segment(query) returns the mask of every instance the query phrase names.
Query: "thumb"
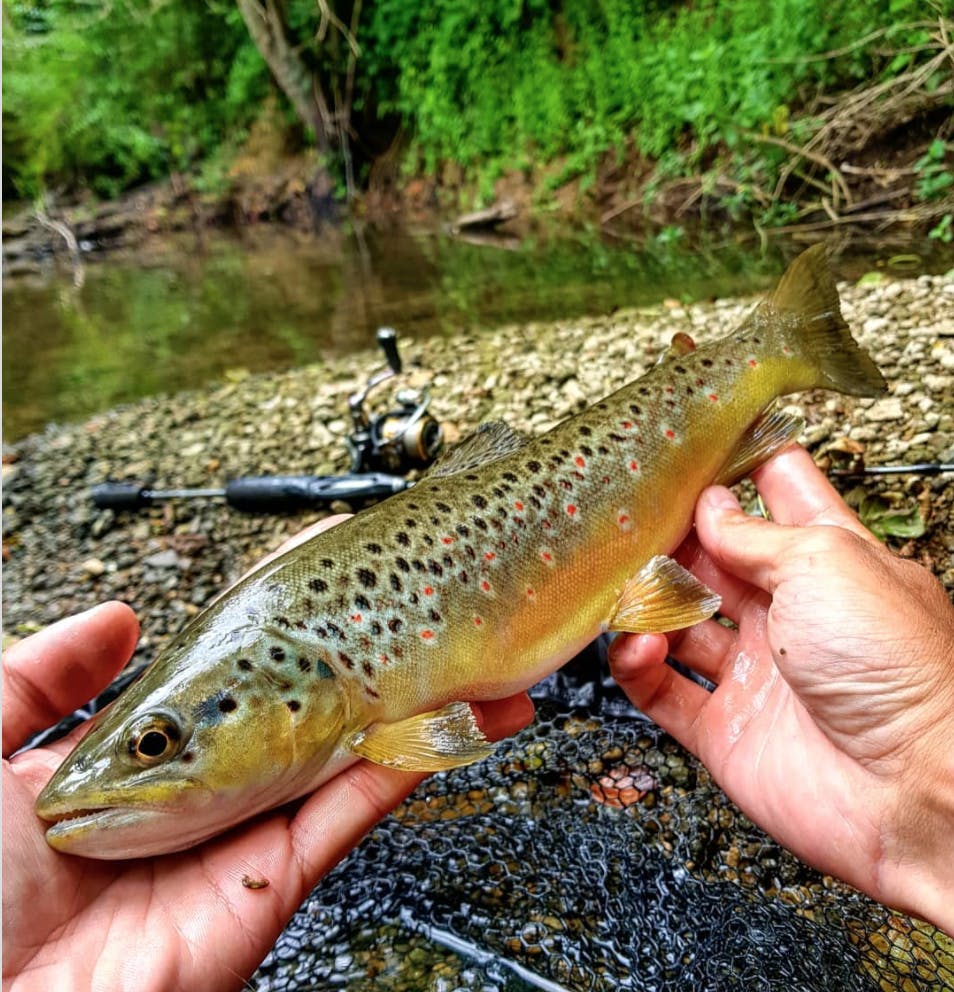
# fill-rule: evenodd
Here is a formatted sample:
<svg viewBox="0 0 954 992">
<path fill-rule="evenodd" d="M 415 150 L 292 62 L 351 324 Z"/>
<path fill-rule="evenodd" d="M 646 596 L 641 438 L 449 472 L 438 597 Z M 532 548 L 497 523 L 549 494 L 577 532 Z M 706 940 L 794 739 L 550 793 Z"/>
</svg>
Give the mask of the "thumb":
<svg viewBox="0 0 954 992">
<path fill-rule="evenodd" d="M 792 549 L 805 537 L 803 528 L 782 526 L 764 519 L 745 514 L 737 500 L 729 490 L 721 486 L 712 486 L 704 491 L 698 501 L 696 511 L 696 530 L 701 545 L 721 568 L 769 593 L 773 594 L 781 579 L 781 568 Z"/>
</svg>

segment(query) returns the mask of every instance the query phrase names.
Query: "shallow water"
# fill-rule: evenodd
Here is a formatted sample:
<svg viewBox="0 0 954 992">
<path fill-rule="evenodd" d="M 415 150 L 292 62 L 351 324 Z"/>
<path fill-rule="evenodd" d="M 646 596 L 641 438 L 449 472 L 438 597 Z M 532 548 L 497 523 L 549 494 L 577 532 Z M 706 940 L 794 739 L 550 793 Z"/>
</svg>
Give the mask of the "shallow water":
<svg viewBox="0 0 954 992">
<path fill-rule="evenodd" d="M 149 250 L 112 254 L 86 264 L 84 285 L 75 288 L 72 273 L 52 268 L 33 276 L 5 279 L 3 290 L 3 436 L 10 442 L 51 422 L 78 420 L 104 409 L 149 395 L 199 387 L 241 369 L 256 372 L 279 370 L 367 348 L 378 326 L 393 325 L 401 337 L 424 336 L 513 322 L 562 318 L 673 299 L 684 301 L 761 291 L 771 285 L 794 250 L 761 252 L 750 243 L 697 250 L 660 242 L 644 247 L 600 241 L 596 236 L 474 244 L 441 235 L 386 232 L 308 234 L 262 227 L 235 234 L 212 232 L 163 241 Z M 849 278 L 885 263 L 886 256 L 838 260 L 839 275 Z M 917 269 L 945 264 L 917 250 L 912 257 Z"/>
</svg>

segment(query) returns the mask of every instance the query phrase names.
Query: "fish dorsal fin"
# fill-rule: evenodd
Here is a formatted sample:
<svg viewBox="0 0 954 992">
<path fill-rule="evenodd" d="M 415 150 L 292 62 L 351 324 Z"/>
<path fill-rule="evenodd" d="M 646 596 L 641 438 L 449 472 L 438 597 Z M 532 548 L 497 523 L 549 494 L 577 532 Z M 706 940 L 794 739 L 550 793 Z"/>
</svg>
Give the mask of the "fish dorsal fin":
<svg viewBox="0 0 954 992">
<path fill-rule="evenodd" d="M 429 772 L 448 769 L 472 763 L 492 753 L 494 745 L 486 738 L 478 726 L 470 704 L 457 701 L 437 710 L 392 723 L 377 723 L 355 735 L 348 745 L 353 752 L 376 763 L 406 771 Z"/>
<path fill-rule="evenodd" d="M 680 331 L 674 334 L 669 345 L 660 355 L 656 363 L 658 365 L 672 359 L 680 358 L 690 353 L 696 349 L 696 344 L 694 340 L 689 334 Z"/>
<path fill-rule="evenodd" d="M 436 461 L 428 474 L 431 477 L 448 476 L 476 468 L 515 452 L 526 444 L 528 439 L 502 421 L 490 421 L 480 425 L 475 432 L 463 439 Z"/>
<path fill-rule="evenodd" d="M 610 630 L 637 633 L 668 632 L 696 624 L 712 616 L 720 606 L 720 597 L 674 560 L 664 555 L 657 555 L 649 560 L 638 573 L 624 585 L 609 625 Z"/>
<path fill-rule="evenodd" d="M 748 475 L 771 456 L 796 439 L 804 427 L 803 418 L 778 410 L 770 410 L 765 412 L 750 425 L 734 450 L 729 460 L 720 471 L 714 482 L 723 485 L 731 485 Z"/>
</svg>

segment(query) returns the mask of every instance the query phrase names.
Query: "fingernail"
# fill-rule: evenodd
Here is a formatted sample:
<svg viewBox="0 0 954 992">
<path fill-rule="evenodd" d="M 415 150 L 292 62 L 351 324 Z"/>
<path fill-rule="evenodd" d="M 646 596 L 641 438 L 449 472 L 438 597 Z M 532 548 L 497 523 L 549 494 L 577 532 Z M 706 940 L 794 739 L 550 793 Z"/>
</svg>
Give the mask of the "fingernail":
<svg viewBox="0 0 954 992">
<path fill-rule="evenodd" d="M 713 486 L 706 490 L 704 498 L 710 507 L 722 511 L 727 511 L 732 510 L 737 511 L 741 509 L 740 505 L 734 495 L 727 488 L 720 486 Z"/>
</svg>

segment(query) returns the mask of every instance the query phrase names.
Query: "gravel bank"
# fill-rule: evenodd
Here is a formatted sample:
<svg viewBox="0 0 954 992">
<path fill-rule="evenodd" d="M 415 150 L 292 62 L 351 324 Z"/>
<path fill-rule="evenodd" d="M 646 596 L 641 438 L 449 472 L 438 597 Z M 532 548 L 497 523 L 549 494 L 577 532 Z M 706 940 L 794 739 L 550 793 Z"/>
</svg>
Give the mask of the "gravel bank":
<svg viewBox="0 0 954 992">
<path fill-rule="evenodd" d="M 4 632 L 17 637 L 111 597 L 131 603 L 144 628 L 136 659 L 145 661 L 223 586 L 320 513 L 281 518 L 246 516 L 215 503 L 181 502 L 121 516 L 91 506 L 88 488 L 106 479 L 150 480 L 158 487 L 217 485 L 240 474 L 345 472 L 346 399 L 381 358 L 369 348 L 367 353 L 278 375 L 253 375 L 200 392 L 152 399 L 105 413 L 79 425 L 53 426 L 5 451 L 3 499 Z M 433 381 L 434 413 L 453 438 L 467 433 L 483 419 L 501 418 L 521 429 L 539 432 L 645 371 L 676 330 L 706 340 L 731 330 L 753 301 L 726 300 L 686 307 L 675 304 L 550 324 L 531 324 L 404 345 L 404 357 L 413 381 Z M 844 460 L 847 447 L 863 453 L 866 463 L 954 460 L 954 273 L 869 285 L 842 285 L 845 315 L 862 343 L 869 348 L 891 384 L 890 395 L 873 402 L 820 393 L 795 397 L 808 422 L 804 439 L 823 465 Z M 917 539 L 890 538 L 893 548 L 927 563 L 954 594 L 954 476 L 843 483 L 855 501 L 878 494 L 903 510 L 919 510 L 926 520 L 927 532 Z"/>
</svg>

